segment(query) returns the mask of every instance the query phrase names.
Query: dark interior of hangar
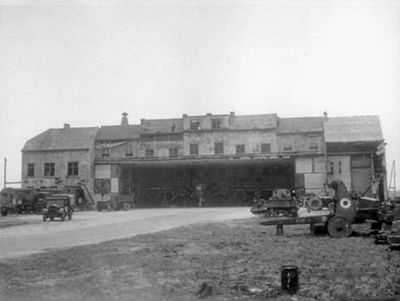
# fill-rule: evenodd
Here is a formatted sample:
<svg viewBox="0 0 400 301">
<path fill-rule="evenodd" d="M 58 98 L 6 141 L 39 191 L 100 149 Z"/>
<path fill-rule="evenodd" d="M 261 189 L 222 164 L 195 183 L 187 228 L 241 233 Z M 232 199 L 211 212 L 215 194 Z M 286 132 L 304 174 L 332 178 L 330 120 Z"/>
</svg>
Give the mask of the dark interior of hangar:
<svg viewBox="0 0 400 301">
<path fill-rule="evenodd" d="M 272 162 L 258 162 L 234 164 L 221 163 L 206 164 L 154 165 L 148 166 L 128 165 L 121 165 L 120 184 L 120 198 L 129 198 L 134 192 L 136 207 L 172 207 L 197 206 L 198 202 L 195 191 L 196 186 L 201 184 L 204 188 L 205 206 L 236 206 L 249 204 L 256 194 L 261 197 L 270 197 L 273 188 L 285 188 L 294 189 L 294 160 L 281 160 Z"/>
</svg>

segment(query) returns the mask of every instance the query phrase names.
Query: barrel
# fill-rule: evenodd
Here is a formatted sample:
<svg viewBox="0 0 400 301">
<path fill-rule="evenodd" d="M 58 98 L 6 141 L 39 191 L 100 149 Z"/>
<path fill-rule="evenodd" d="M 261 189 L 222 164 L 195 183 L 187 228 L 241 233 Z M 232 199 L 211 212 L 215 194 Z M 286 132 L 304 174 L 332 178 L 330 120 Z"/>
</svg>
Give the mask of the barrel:
<svg viewBox="0 0 400 301">
<path fill-rule="evenodd" d="M 281 267 L 281 289 L 286 292 L 290 294 L 294 294 L 298 291 L 299 287 L 298 268 L 297 266 L 289 265 L 285 265 Z"/>
</svg>

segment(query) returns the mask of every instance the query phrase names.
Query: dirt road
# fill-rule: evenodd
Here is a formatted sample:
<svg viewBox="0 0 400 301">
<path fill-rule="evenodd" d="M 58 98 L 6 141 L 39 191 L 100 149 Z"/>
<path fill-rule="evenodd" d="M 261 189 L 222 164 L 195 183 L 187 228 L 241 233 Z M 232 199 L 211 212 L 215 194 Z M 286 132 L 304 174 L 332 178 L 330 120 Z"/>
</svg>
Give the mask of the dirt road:
<svg viewBox="0 0 400 301">
<path fill-rule="evenodd" d="M 190 224 L 251 217 L 249 207 L 233 207 L 231 208 L 179 208 L 157 209 L 142 209 L 119 212 L 76 212 L 71 221 L 41 222 L 41 215 L 36 215 L 12 217 L 6 217 L 10 219 L 18 219 L 27 224 L 0 229 L 0 259 L 42 252 L 52 249 L 97 243 L 109 240 L 130 237 L 135 235 L 156 232 Z"/>
</svg>

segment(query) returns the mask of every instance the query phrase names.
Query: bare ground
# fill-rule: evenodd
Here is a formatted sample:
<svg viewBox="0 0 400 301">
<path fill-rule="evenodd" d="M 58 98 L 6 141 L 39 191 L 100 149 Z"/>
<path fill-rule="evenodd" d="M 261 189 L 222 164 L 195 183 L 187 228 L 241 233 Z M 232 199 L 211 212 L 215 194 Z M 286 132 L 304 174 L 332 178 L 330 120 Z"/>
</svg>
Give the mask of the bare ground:
<svg viewBox="0 0 400 301">
<path fill-rule="evenodd" d="M 400 252 L 389 251 L 386 245 L 375 245 L 372 238 L 362 237 L 352 237 L 344 239 L 334 239 L 327 236 L 311 236 L 307 226 L 285 226 L 285 236 L 275 236 L 275 227 L 261 227 L 257 217 L 248 219 L 186 226 L 171 230 L 103 243 L 66 249 L 0 261 L 0 300 L 198 300 L 196 293 L 205 281 L 213 286 L 213 295 L 207 299 L 214 300 L 366 300 L 372 297 L 396 299 L 400 293 Z M 300 272 L 300 289 L 296 296 L 285 295 L 280 290 L 280 267 L 287 264 L 298 265 Z"/>
</svg>

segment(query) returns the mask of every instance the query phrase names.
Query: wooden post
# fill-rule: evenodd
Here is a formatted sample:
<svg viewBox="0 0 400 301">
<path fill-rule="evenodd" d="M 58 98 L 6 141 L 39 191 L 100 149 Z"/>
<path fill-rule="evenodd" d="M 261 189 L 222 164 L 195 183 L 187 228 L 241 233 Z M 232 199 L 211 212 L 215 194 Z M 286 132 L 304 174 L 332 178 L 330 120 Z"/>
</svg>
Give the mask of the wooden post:
<svg viewBox="0 0 400 301">
<path fill-rule="evenodd" d="M 276 227 L 276 235 L 278 236 L 282 236 L 283 234 L 283 224 L 277 224 Z"/>
</svg>

